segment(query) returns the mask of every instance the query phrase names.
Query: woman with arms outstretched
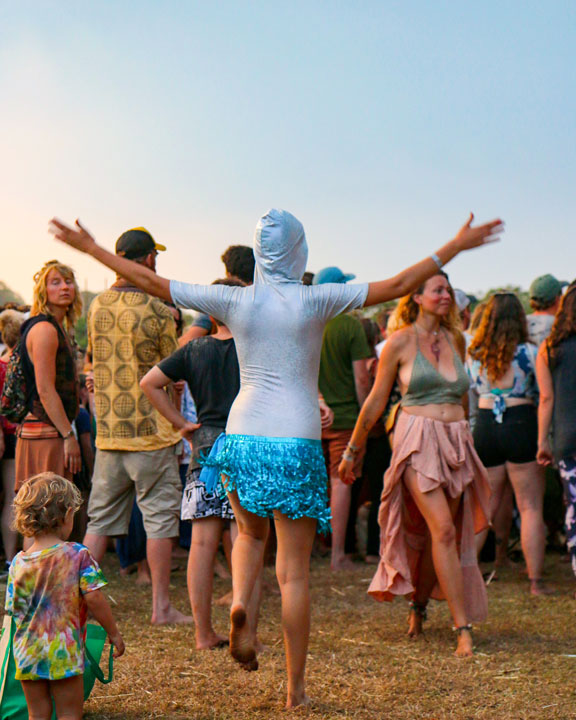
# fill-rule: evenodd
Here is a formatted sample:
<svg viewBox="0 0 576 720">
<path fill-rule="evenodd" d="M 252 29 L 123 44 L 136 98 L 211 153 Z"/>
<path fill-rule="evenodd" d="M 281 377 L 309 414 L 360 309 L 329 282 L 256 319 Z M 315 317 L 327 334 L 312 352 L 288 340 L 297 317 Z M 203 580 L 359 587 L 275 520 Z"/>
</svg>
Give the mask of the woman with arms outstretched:
<svg viewBox="0 0 576 720">
<path fill-rule="evenodd" d="M 318 375 L 323 328 L 330 318 L 360 306 L 377 304 L 402 295 L 437 272 L 438 268 L 460 252 L 490 242 L 501 229 L 501 220 L 472 228 L 472 216 L 455 237 L 432 256 L 390 279 L 368 285 L 335 285 L 303 286 L 301 281 L 307 262 L 307 246 L 302 224 L 287 211 L 271 210 L 257 223 L 254 244 L 256 264 L 254 285 L 245 288 L 193 285 L 167 280 L 102 248 L 79 224 L 73 229 L 54 219 L 52 227 L 57 238 L 99 260 L 150 293 L 217 318 L 229 327 L 236 341 L 242 384 L 229 416 L 225 445 L 219 457 L 224 481 L 238 524 L 239 534 L 233 549 L 233 601 L 231 609 L 230 651 L 235 659 L 250 669 L 258 666 L 245 611 L 250 599 L 262 559 L 268 531 L 269 517 L 274 516 L 278 542 L 277 573 L 282 595 L 282 620 L 287 658 L 287 708 L 307 703 L 304 678 L 310 619 L 308 580 L 310 555 L 317 525 L 324 531 L 329 527 L 326 471 L 320 443 L 320 414 L 318 404 Z"/>
<path fill-rule="evenodd" d="M 395 313 L 400 328 L 388 338 L 380 358 L 375 384 L 362 408 L 339 470 L 342 482 L 352 482 L 353 463 L 374 424 L 382 414 L 394 383 L 398 381 L 402 395 L 401 408 L 394 432 L 392 457 L 386 474 L 379 512 L 381 535 L 380 563 L 368 591 L 376 600 L 391 600 L 397 595 L 410 595 L 409 636 L 415 637 L 421 634 L 429 597 L 447 598 L 458 637 L 456 655 L 463 658 L 472 655 L 471 621 L 484 619 L 487 607 L 485 587 L 476 560 L 474 535 L 489 525 L 489 488 L 487 475 L 475 451 L 463 405 L 470 384 L 464 366 L 464 340 L 459 328 L 458 311 L 447 275 L 437 270 L 435 274 L 400 301 Z"/>
</svg>

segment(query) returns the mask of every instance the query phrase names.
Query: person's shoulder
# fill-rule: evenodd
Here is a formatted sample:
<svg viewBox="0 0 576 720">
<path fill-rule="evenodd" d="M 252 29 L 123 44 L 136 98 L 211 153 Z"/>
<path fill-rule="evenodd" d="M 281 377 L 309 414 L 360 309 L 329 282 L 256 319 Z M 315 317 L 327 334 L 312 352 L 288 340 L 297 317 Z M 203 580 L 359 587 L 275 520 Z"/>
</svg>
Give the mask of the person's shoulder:
<svg viewBox="0 0 576 720">
<path fill-rule="evenodd" d="M 172 316 L 171 312 L 165 302 L 154 296 L 144 293 L 149 308 L 160 317 L 164 318 Z"/>
<path fill-rule="evenodd" d="M 383 354 L 385 351 L 387 355 L 393 354 L 400 354 L 415 344 L 415 334 L 413 329 L 411 326 L 407 326 L 395 331 L 390 335 L 389 335 L 382 350 Z"/>
<path fill-rule="evenodd" d="M 77 558 L 80 562 L 87 559 L 93 562 L 95 562 L 91 552 L 86 546 L 80 543 L 76 542 L 69 541 L 62 544 L 65 553 L 72 558 Z"/>
<path fill-rule="evenodd" d="M 48 315 L 40 315 L 38 316 L 34 316 L 22 331 L 22 335 L 26 334 L 27 337 L 44 339 L 49 340 L 58 339 L 58 332 L 54 322 Z"/>
</svg>

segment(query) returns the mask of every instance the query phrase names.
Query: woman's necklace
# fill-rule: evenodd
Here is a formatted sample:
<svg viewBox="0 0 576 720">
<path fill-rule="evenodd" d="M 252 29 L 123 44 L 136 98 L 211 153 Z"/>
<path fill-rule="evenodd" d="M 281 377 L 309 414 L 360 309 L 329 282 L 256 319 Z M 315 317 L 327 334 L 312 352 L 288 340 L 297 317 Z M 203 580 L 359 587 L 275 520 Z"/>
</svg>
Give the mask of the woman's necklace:
<svg viewBox="0 0 576 720">
<path fill-rule="evenodd" d="M 440 333 L 439 328 L 438 330 L 426 331 L 434 336 L 434 338 L 431 343 L 430 348 L 433 355 L 435 359 L 437 364 L 439 364 L 440 354 L 441 350 L 440 349 L 440 344 L 439 339 Z M 414 324 L 418 327 L 417 323 Z"/>
</svg>

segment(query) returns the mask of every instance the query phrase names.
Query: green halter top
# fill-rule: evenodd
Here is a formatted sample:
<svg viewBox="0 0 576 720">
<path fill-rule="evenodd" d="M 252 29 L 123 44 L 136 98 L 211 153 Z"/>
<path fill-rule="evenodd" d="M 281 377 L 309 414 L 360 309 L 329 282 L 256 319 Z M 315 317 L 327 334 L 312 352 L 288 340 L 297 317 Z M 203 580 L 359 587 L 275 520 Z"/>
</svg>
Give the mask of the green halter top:
<svg viewBox="0 0 576 720">
<path fill-rule="evenodd" d="M 423 354 L 420 349 L 418 331 L 415 326 L 417 346 L 417 351 L 408 388 L 401 402 L 402 406 L 419 406 L 431 404 L 460 404 L 463 396 L 469 389 L 470 382 L 460 357 L 454 348 L 447 334 L 446 337 L 453 351 L 456 380 L 452 381 L 447 380 L 430 362 Z"/>
</svg>

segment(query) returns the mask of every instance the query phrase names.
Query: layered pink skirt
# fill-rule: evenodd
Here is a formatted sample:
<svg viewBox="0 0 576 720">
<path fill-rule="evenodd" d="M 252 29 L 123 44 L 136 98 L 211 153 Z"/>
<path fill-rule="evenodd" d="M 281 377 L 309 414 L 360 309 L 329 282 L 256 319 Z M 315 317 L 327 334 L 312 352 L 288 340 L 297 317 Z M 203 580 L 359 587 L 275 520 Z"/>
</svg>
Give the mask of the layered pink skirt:
<svg viewBox="0 0 576 720">
<path fill-rule="evenodd" d="M 468 620 L 477 622 L 485 619 L 487 612 L 486 590 L 477 562 L 474 535 L 487 528 L 489 521 L 489 503 L 490 489 L 486 471 L 475 450 L 467 421 L 445 422 L 401 412 L 395 430 L 391 464 L 385 475 L 378 520 L 381 530 L 380 563 L 367 593 L 380 601 L 390 601 L 397 595 L 412 595 L 417 584 L 420 560 L 427 538 L 427 526 L 403 482 L 403 475 L 407 465 L 411 466 L 417 476 L 419 489 L 425 493 L 440 487 L 452 498 L 463 495 L 455 521 L 458 548 L 463 574 L 465 603 Z M 445 599 L 438 584 L 431 595 L 436 599 Z"/>
</svg>

